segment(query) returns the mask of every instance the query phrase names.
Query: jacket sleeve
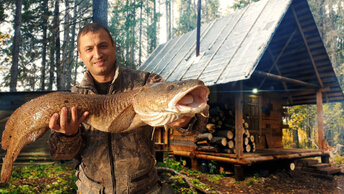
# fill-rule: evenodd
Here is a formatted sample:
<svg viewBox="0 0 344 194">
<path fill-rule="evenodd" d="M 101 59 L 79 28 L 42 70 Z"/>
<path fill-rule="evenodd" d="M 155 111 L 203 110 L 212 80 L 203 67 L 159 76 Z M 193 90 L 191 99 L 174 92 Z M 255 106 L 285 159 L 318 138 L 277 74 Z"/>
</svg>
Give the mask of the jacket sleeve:
<svg viewBox="0 0 344 194">
<path fill-rule="evenodd" d="M 76 157 L 79 153 L 83 145 L 82 134 L 81 135 L 83 128 L 82 124 L 79 128 L 78 133 L 72 136 L 67 136 L 63 134 L 52 131 L 50 136 L 48 140 L 48 144 L 50 151 L 50 152 L 52 159 L 57 160 L 70 160 Z M 73 87 L 71 92 L 78 92 L 76 88 L 77 87 Z"/>
<path fill-rule="evenodd" d="M 52 159 L 57 160 L 70 160 L 76 157 L 78 154 L 82 146 L 82 142 L 81 129 L 80 127 L 78 133 L 72 136 L 67 136 L 63 134 L 55 132 L 52 132 L 48 141 L 50 152 Z"/>
</svg>

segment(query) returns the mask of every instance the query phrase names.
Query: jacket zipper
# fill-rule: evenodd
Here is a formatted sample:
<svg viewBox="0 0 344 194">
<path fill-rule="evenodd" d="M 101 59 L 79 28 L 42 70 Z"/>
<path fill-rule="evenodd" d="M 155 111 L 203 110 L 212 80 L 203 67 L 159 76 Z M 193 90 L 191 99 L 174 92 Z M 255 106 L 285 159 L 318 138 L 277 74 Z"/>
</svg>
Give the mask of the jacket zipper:
<svg viewBox="0 0 344 194">
<path fill-rule="evenodd" d="M 113 193 L 115 194 L 116 192 L 116 186 L 115 171 L 114 158 L 112 146 L 112 137 L 110 132 L 108 135 L 108 141 L 109 153 L 110 165 L 111 169 L 111 173 L 113 188 Z"/>
</svg>

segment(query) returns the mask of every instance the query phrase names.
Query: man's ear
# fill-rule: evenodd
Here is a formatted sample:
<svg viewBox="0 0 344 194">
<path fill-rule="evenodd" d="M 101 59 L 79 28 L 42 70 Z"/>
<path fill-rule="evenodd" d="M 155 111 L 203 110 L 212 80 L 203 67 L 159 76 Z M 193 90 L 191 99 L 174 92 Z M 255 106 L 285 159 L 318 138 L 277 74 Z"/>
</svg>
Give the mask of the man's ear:
<svg viewBox="0 0 344 194">
<path fill-rule="evenodd" d="M 81 61 L 82 59 L 81 58 L 81 54 L 78 48 L 78 56 Z"/>
</svg>

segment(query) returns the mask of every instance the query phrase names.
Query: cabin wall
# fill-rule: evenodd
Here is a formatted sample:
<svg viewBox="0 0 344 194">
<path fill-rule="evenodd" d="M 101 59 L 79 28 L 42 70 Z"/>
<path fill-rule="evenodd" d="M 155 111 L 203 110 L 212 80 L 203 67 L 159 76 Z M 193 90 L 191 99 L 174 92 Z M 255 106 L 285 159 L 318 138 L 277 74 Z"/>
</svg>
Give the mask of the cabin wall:
<svg viewBox="0 0 344 194">
<path fill-rule="evenodd" d="M 263 93 L 261 96 L 261 120 L 260 124 L 261 132 L 260 140 L 259 144 L 261 148 L 283 148 L 282 135 L 282 125 L 283 127 L 282 116 L 283 109 L 282 106 L 282 96 L 276 93 Z"/>
</svg>

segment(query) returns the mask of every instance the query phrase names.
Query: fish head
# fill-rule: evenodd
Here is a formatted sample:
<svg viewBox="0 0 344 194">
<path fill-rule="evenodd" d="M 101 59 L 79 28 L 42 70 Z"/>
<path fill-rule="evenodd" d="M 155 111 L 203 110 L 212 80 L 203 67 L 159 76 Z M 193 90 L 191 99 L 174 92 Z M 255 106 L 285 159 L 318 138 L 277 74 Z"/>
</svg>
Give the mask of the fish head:
<svg viewBox="0 0 344 194">
<path fill-rule="evenodd" d="M 164 82 L 160 82 L 147 85 L 142 88 L 136 95 L 133 100 L 133 106 L 135 111 L 140 117 L 142 121 L 152 126 L 162 126 L 166 124 L 174 121 L 184 116 L 192 116 L 203 111 L 209 106 L 207 104 L 209 92 L 208 86 L 207 88 L 202 81 L 198 80 L 183 80 L 185 81 Z"/>
</svg>

